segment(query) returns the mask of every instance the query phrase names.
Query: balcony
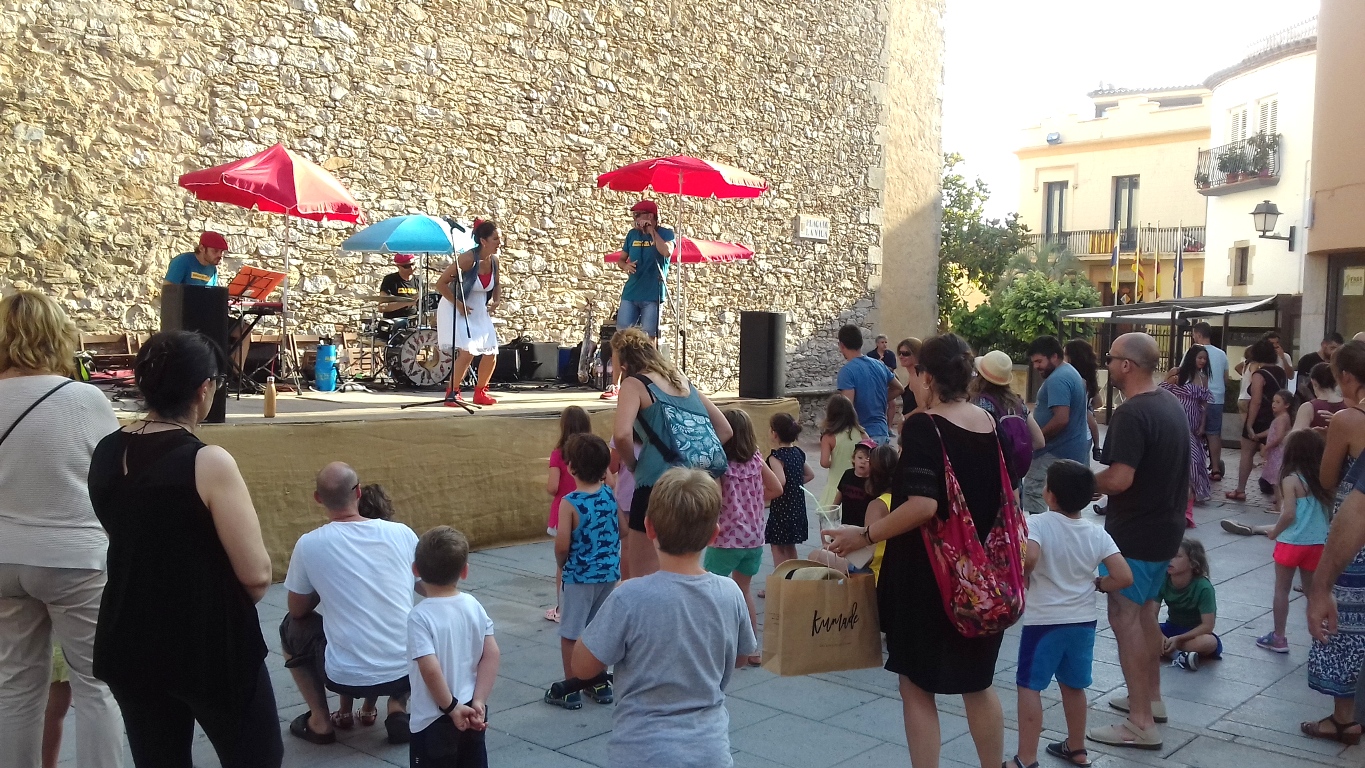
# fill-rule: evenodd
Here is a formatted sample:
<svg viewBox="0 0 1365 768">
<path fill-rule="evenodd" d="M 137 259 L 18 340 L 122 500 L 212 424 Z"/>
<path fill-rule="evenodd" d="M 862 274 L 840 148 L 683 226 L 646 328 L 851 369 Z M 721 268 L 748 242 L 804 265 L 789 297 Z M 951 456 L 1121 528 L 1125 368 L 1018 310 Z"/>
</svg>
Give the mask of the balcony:
<svg viewBox="0 0 1365 768">
<path fill-rule="evenodd" d="M 1280 172 L 1280 134 L 1258 134 L 1240 141 L 1199 152 L 1195 181 L 1199 193 L 1206 196 L 1219 196 L 1245 190 L 1274 185 L 1278 183 Z"/>
<path fill-rule="evenodd" d="M 1134 227 L 1122 229 L 1090 230 L 1069 231 L 1049 234 L 1033 233 L 1028 235 L 1031 244 L 1037 247 L 1054 244 L 1083 259 L 1098 257 L 1110 258 L 1117 241 L 1120 254 L 1131 254 L 1139 251 L 1146 255 L 1157 253 L 1174 255 L 1178 249 L 1185 254 L 1204 254 L 1205 226 L 1183 227 Z"/>
</svg>

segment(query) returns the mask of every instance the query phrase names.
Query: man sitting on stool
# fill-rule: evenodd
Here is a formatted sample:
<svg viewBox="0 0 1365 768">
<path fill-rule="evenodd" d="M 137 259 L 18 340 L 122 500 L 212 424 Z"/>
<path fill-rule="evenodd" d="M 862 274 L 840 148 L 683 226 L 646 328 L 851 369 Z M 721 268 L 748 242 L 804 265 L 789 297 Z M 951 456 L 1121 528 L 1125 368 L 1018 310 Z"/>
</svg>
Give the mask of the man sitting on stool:
<svg viewBox="0 0 1365 768">
<path fill-rule="evenodd" d="M 300 537 L 294 549 L 285 582 L 289 612 L 280 626 L 282 649 L 289 669 L 310 710 L 290 723 L 291 735 L 322 745 L 336 741 L 334 728 L 345 730 L 353 727 L 352 698 L 364 699 L 358 718 L 364 727 L 377 721 L 377 697 L 388 696 L 386 726 L 389 743 L 407 743 L 409 736 L 407 702 L 409 691 L 406 624 L 413 602 L 414 580 L 412 566 L 418 537 L 404 524 L 362 517 L 359 511 L 360 485 L 356 472 L 345 463 L 330 463 L 317 475 L 314 499 L 324 507 L 330 522 Z M 337 713 L 328 712 L 327 689 L 341 695 Z M 325 615 L 315 612 L 319 603 L 325 606 Z"/>
<path fill-rule="evenodd" d="M 416 302 L 418 298 L 418 282 L 414 277 L 414 255 L 400 253 L 393 256 L 397 271 L 384 276 L 379 288 L 381 294 L 398 297 L 403 300 L 380 304 L 379 309 L 384 319 L 391 321 L 391 328 L 385 329 L 384 336 L 407 327 L 411 317 L 416 314 Z"/>
</svg>

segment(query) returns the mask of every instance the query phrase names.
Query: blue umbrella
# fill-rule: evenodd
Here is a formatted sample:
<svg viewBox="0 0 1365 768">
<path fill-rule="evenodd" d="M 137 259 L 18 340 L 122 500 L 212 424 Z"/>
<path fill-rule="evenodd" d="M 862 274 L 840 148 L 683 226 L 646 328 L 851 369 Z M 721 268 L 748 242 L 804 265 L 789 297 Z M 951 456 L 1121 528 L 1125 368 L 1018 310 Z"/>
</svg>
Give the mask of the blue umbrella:
<svg viewBox="0 0 1365 768">
<path fill-rule="evenodd" d="M 454 250 L 450 226 L 443 220 L 427 215 L 406 215 L 386 219 L 361 230 L 344 241 L 341 246 L 342 250 L 354 252 L 404 253 L 414 254 L 419 253 L 449 254 Z"/>
</svg>

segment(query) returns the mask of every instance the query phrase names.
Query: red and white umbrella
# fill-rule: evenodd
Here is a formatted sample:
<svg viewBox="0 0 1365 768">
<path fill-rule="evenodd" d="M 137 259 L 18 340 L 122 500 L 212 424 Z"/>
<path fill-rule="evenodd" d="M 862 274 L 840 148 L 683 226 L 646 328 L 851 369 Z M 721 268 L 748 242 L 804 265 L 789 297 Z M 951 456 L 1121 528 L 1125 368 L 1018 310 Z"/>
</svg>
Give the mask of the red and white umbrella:
<svg viewBox="0 0 1365 768">
<path fill-rule="evenodd" d="M 655 192 L 705 198 L 756 198 L 769 188 L 764 180 L 735 167 L 687 156 L 671 156 L 637 162 L 598 176 L 598 186 L 620 191 L 640 192 L 652 188 Z"/>
<path fill-rule="evenodd" d="M 752 259 L 755 253 L 747 246 L 738 243 L 704 240 L 696 240 L 685 237 L 679 237 L 679 244 L 674 250 L 670 261 L 675 264 L 718 263 L 726 263 Z M 617 263 L 623 256 L 623 251 L 615 251 L 605 256 L 604 261 L 608 263 Z"/>
</svg>

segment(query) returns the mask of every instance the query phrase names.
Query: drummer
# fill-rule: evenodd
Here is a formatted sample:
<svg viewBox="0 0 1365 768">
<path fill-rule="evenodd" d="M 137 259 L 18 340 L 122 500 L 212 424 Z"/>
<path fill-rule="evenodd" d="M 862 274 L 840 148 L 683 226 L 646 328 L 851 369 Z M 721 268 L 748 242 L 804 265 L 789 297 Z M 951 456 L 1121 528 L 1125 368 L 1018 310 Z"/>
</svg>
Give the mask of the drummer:
<svg viewBox="0 0 1365 768">
<path fill-rule="evenodd" d="M 442 297 L 437 315 L 438 342 L 442 348 L 457 353 L 446 398 L 448 406 L 456 406 L 463 400 L 460 385 L 474 358 L 481 355 L 473 401 L 476 405 L 494 405 L 497 401 L 488 395 L 488 386 L 495 369 L 498 355 L 498 341 L 492 316 L 501 300 L 500 266 L 498 253 L 501 242 L 496 223 L 476 219 L 472 232 L 476 244 L 474 248 L 459 255 L 453 263 L 442 272 L 436 287 Z"/>
<path fill-rule="evenodd" d="M 399 330 L 408 326 L 410 320 L 416 313 L 415 304 L 418 296 L 419 286 L 414 274 L 415 258 L 412 254 L 398 253 L 393 258 L 397 271 L 386 275 L 381 282 L 379 292 L 384 295 L 399 297 L 404 300 L 384 303 L 380 304 L 379 309 L 385 319 L 392 321 L 392 330 Z"/>
</svg>

